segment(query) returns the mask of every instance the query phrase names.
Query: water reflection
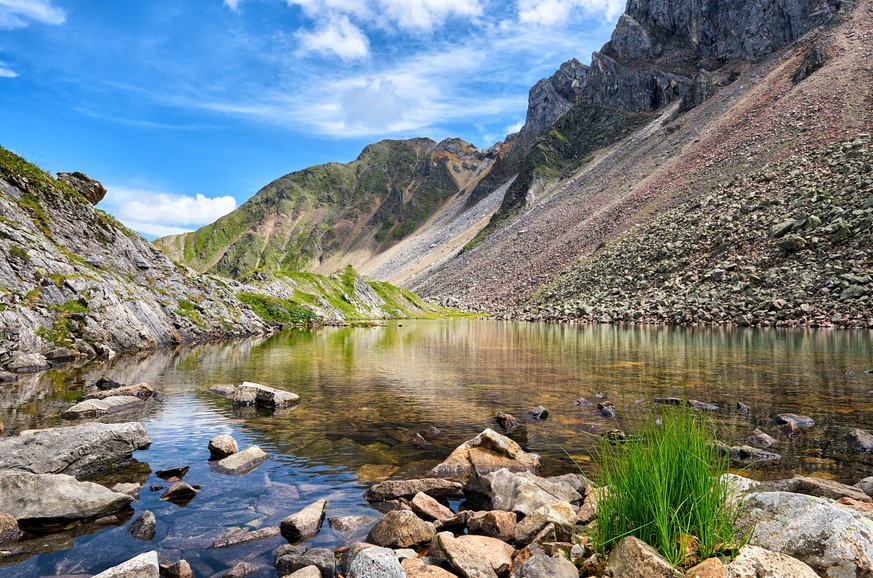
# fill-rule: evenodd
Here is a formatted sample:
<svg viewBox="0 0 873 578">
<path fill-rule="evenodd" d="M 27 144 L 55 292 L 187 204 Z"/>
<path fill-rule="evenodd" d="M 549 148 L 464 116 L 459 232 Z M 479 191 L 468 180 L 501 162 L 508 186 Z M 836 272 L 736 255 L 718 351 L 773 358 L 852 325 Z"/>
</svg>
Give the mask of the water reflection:
<svg viewBox="0 0 873 578">
<path fill-rule="evenodd" d="M 213 541 L 230 533 L 272 525 L 314 499 L 329 498 L 329 516 L 372 513 L 360 497 L 365 485 L 382 478 L 420 476 L 446 456 L 458 444 L 493 424 L 495 412 L 506 411 L 521 419 L 536 405 L 544 405 L 551 414 L 545 422 L 528 422 L 510 435 L 527 449 L 543 455 L 545 473 L 563 473 L 574 468 L 564 449 L 588 470 L 597 433 L 644 419 L 652 409 L 651 398 L 674 396 L 693 398 L 721 406 L 711 417 L 724 440 L 740 444 L 758 426 L 780 440 L 774 450 L 786 455 L 780 465 L 747 473 L 764 478 L 800 472 L 852 482 L 873 473 L 871 456 L 850 454 L 842 437 L 850 426 L 873 430 L 873 373 L 873 340 L 869 331 L 698 329 L 524 324 L 484 321 L 433 321 L 369 327 L 294 329 L 268 338 L 194 346 L 128 356 L 23 378 L 19 383 L 0 386 L 0 417 L 9 432 L 63 424 L 58 415 L 102 374 L 127 383 L 148 382 L 163 392 L 166 401 L 110 420 L 141 419 L 156 443 L 136 457 L 155 470 L 186 464 L 192 467 L 185 481 L 205 488 L 184 510 L 158 500 L 159 492 L 144 491 L 136 510 L 151 509 L 158 518 L 157 548 L 170 559 L 188 558 L 198 575 L 208 575 L 242 559 L 267 564 L 281 538 L 218 551 L 207 548 Z M 137 542 L 121 527 L 74 538 L 78 547 L 36 557 L 7 568 L 13 577 L 85 572 L 93 573 L 156 546 Z M 233 409 L 229 400 L 205 391 L 213 384 L 256 381 L 298 393 L 303 401 L 297 409 L 271 414 Z M 272 456 L 267 463 L 240 479 L 209 471 L 207 441 L 222 432 L 236 436 L 242 448 L 255 443 Z M 811 415 L 818 425 L 790 441 L 769 420 L 781 411 Z M 617 405 L 619 422 L 598 416 L 593 407 L 572 405 L 579 396 L 596 403 L 597 392 Z M 315 544 L 333 546 L 346 539 L 326 527 Z M 737 401 L 753 407 L 748 415 L 735 410 Z M 161 483 L 152 474 L 146 485 Z"/>
</svg>

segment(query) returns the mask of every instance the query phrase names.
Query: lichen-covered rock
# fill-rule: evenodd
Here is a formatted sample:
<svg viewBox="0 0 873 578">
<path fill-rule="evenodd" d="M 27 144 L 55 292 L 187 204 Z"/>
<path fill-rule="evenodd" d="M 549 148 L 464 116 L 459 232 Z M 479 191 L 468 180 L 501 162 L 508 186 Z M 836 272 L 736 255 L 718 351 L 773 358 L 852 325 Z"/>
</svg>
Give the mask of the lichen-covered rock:
<svg viewBox="0 0 873 578">
<path fill-rule="evenodd" d="M 386 548 L 374 547 L 363 550 L 352 562 L 349 574 L 349 578 L 405 578 L 405 572 L 393 550 Z"/>
<path fill-rule="evenodd" d="M 107 191 L 103 185 L 98 181 L 81 172 L 61 172 L 57 174 L 58 180 L 67 184 L 80 194 L 92 205 L 98 204 L 105 196 Z"/>
<path fill-rule="evenodd" d="M 827 499 L 783 492 L 765 492 L 748 495 L 741 503 L 740 527 L 752 531 L 751 544 L 793 557 L 807 564 L 821 575 L 837 577 L 873 575 L 873 522 L 852 510 L 844 508 Z"/>
<path fill-rule="evenodd" d="M 435 467 L 431 472 L 434 476 L 443 477 L 464 478 L 474 473 L 483 474 L 505 468 L 514 471 L 535 471 L 539 468 L 540 460 L 539 456 L 525 452 L 516 442 L 488 428 L 474 438 L 460 445 L 440 464 Z"/>
<path fill-rule="evenodd" d="M 818 576 L 814 570 L 806 564 L 792 557 L 751 545 L 747 545 L 740 549 L 739 555 L 725 568 L 723 578 L 814 578 Z"/>
</svg>

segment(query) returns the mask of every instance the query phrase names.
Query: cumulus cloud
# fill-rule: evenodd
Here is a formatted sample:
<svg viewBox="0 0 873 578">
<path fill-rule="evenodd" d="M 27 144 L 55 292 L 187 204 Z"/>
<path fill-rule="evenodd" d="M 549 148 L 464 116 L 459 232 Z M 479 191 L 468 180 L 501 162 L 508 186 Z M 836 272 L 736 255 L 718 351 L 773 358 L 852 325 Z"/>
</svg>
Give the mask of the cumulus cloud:
<svg viewBox="0 0 873 578">
<path fill-rule="evenodd" d="M 517 6 L 519 21 L 524 24 L 539 26 L 555 26 L 566 22 L 571 19 L 576 12 L 580 11 L 590 14 L 600 14 L 609 19 L 613 19 L 623 12 L 625 3 L 621 0 L 517 0 Z"/>
<path fill-rule="evenodd" d="M 194 196 L 177 194 L 137 188 L 108 186 L 108 193 L 101 205 L 126 225 L 147 235 L 162 235 L 183 233 L 212 222 L 236 209 L 236 201 L 232 196 L 210 197 L 200 194 Z"/>
<path fill-rule="evenodd" d="M 65 22 L 66 16 L 63 10 L 54 6 L 51 0 L 0 0 L 0 29 L 11 29 L 27 27 L 31 22 L 53 25 L 59 25 Z"/>
<path fill-rule="evenodd" d="M 368 38 L 361 29 L 356 26 L 344 14 L 332 18 L 315 30 L 307 32 L 302 31 L 297 33 L 301 51 L 305 53 L 313 52 L 326 56 L 333 54 L 345 61 L 350 61 L 368 58 L 370 49 Z"/>
<path fill-rule="evenodd" d="M 386 29 L 397 28 L 401 30 L 418 32 L 429 31 L 444 24 L 448 18 L 463 17 L 468 18 L 481 16 L 483 12 L 481 0 L 287 0 L 288 5 L 300 7 L 307 16 L 314 19 L 322 18 L 326 15 L 341 15 L 352 19 L 361 25 L 374 25 Z"/>
</svg>

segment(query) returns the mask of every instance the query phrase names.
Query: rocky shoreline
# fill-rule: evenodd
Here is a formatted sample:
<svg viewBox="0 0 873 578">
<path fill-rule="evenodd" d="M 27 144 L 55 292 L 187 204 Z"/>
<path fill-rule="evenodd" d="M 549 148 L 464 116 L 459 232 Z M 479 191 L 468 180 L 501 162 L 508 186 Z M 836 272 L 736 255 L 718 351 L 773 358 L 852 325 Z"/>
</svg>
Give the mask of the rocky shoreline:
<svg viewBox="0 0 873 578">
<path fill-rule="evenodd" d="M 608 499 L 608 488 L 598 488 L 582 474 L 539 477 L 540 457 L 528 452 L 511 439 L 489 428 L 456 448 L 424 478 L 387 480 L 369 487 L 363 495 L 373 515 L 332 515 L 331 496 L 302 504 L 274 526 L 227 534 L 210 545 L 216 550 L 282 537 L 287 543 L 274 550 L 272 568 L 243 560 L 215 574 L 214 578 L 269 576 L 305 578 L 441 578 L 640 577 L 730 578 L 870 576 L 873 565 L 873 477 L 849 486 L 829 480 L 801 476 L 767 483 L 727 474 L 731 500 L 738 504 L 737 546 L 729 558 L 695 559 L 693 548 L 684 567 L 678 570 L 638 539 L 628 536 L 606 554 L 598 552 L 592 539 L 599 500 Z M 136 540 L 153 541 L 163 522 L 150 511 L 142 510 L 134 517 L 132 507 L 143 489 L 142 481 L 125 480 L 103 485 L 87 481 L 131 462 L 133 452 L 147 449 L 153 441 L 139 422 L 112 424 L 90 422 L 52 429 L 24 431 L 15 436 L 0 438 L 0 557 L 14 560 L 54 548 L 44 540 L 71 530 L 89 532 L 123 524 Z M 297 394 L 247 381 L 240 385 L 216 385 L 209 392 L 231 399 L 234 407 L 252 407 L 279 417 L 301 402 Z M 187 578 L 196 575 L 187 560 L 167 559 L 157 548 L 96 574 L 93 578 Z M 255 445 L 241 450 L 233 436 L 216 434 L 209 442 L 210 470 L 218 475 L 247 476 L 271 457 Z M 200 496 L 202 486 L 184 481 L 190 467 L 186 465 L 154 472 L 162 483 L 147 489 L 162 492 L 160 499 L 183 507 Z M 101 378 L 85 401 L 130 398 L 150 403 L 166 403 L 148 384 L 127 385 Z M 753 446 L 722 447 L 736 465 L 752 467 L 766 460 L 769 436 L 757 429 L 748 440 Z M 775 416 L 771 422 L 790 437 L 793 428 L 815 427 L 809 417 L 786 413 Z M 332 548 L 309 546 L 326 521 L 344 543 Z M 686 405 L 694 411 L 716 411 L 718 407 L 694 400 L 665 398 L 652 401 L 664 405 Z M 873 435 L 853 429 L 846 440 L 861 452 L 873 450 Z M 494 420 L 507 431 L 520 422 L 508 413 L 498 413 Z M 532 424 L 548 418 L 547 409 L 539 407 L 531 411 Z M 615 406 L 601 400 L 593 411 L 615 413 Z M 624 438 L 619 429 L 604 433 L 617 442 Z M 83 419 L 71 407 L 69 419 Z"/>
</svg>

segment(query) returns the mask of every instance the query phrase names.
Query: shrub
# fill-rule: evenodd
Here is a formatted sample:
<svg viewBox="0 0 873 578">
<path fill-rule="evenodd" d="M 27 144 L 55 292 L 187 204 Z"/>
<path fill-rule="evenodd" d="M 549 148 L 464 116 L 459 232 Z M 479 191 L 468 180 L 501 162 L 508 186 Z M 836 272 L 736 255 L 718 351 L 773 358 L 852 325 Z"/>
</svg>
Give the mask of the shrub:
<svg viewBox="0 0 873 578">
<path fill-rule="evenodd" d="M 728 489 L 722 478 L 729 465 L 728 458 L 721 455 L 715 444 L 715 437 L 702 415 L 697 415 L 687 409 L 674 409 L 666 412 L 662 423 L 650 417 L 638 436 L 631 436 L 628 441 L 612 445 L 606 438 L 601 442 L 600 459 L 602 483 L 608 487 L 607 494 L 598 504 L 595 537 L 595 545 L 602 553 L 610 549 L 625 536 L 633 535 L 651 545 L 675 566 L 689 565 L 699 560 L 731 551 L 735 534 L 736 508 L 728 500 Z"/>
</svg>

